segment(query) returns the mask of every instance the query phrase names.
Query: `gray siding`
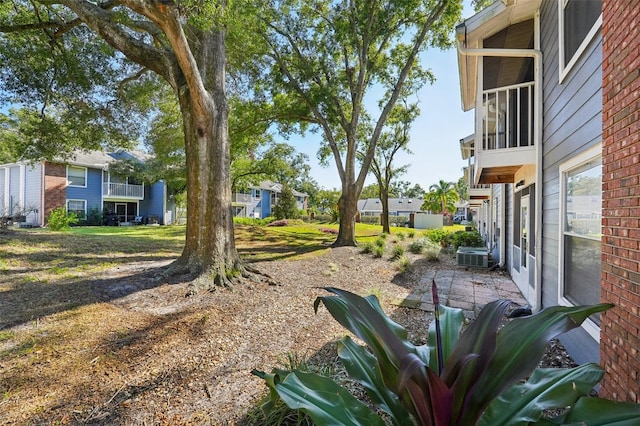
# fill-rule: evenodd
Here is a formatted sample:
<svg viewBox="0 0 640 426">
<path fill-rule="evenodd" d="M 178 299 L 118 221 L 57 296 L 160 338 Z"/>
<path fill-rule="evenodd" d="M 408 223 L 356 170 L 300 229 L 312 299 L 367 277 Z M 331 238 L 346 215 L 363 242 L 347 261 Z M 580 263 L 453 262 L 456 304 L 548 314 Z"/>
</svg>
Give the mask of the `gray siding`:
<svg viewBox="0 0 640 426">
<path fill-rule="evenodd" d="M 541 46 L 544 54 L 543 65 L 544 72 L 543 99 L 543 196 L 542 204 L 543 212 L 543 264 L 542 268 L 543 296 L 543 307 L 558 304 L 559 214 L 560 201 L 559 196 L 559 164 L 591 147 L 601 141 L 602 133 L 602 74 L 601 70 L 602 58 L 601 52 L 602 42 L 600 34 L 593 40 L 576 65 L 560 84 L 559 79 L 558 54 L 558 14 L 557 1 L 544 1 L 541 10 Z"/>
<path fill-rule="evenodd" d="M 602 39 L 600 33 L 595 37 L 574 67 L 560 84 L 559 79 L 558 52 L 558 10 L 556 0 L 545 0 L 541 8 L 541 47 L 544 55 L 543 62 L 543 181 L 541 205 L 543 210 L 542 249 L 542 307 L 558 305 L 558 283 L 560 198 L 559 165 L 601 141 L 602 135 Z M 562 336 L 561 340 L 577 362 L 598 361 L 598 344 L 582 329 L 576 329 Z"/>
</svg>

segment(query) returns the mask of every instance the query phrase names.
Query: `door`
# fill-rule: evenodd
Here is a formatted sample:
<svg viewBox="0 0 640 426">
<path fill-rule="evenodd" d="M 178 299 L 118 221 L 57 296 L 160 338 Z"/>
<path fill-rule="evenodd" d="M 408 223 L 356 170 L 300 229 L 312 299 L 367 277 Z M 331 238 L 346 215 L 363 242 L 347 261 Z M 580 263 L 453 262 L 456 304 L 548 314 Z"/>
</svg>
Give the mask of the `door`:
<svg viewBox="0 0 640 426">
<path fill-rule="evenodd" d="M 118 217 L 119 222 L 126 222 L 127 220 L 127 204 L 125 203 L 115 203 L 115 212 Z"/>
<path fill-rule="evenodd" d="M 526 269 L 528 266 L 528 262 L 529 252 L 528 247 L 529 225 L 529 195 L 527 195 L 522 197 L 521 201 L 520 218 L 521 230 L 520 234 L 521 260 L 521 266 Z"/>
</svg>

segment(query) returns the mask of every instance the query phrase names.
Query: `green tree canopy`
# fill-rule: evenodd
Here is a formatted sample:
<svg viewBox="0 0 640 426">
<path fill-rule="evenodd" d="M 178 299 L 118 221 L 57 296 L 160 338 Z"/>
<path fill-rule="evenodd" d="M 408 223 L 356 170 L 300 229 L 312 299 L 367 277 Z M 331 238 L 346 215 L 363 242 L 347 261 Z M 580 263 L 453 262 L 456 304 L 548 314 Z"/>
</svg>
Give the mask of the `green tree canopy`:
<svg viewBox="0 0 640 426">
<path fill-rule="evenodd" d="M 248 15 L 239 12 L 242 6 L 255 7 L 251 2 L 234 2 L 234 8 L 227 8 L 226 2 L 191 0 L 172 1 L 110 0 L 9 0 L 0 3 L 0 96 L 3 104 L 17 104 L 18 108 L 4 120 L 1 137 L 10 139 L 20 157 L 39 159 L 63 155 L 77 148 L 99 148 L 108 144 L 125 145 L 138 139 L 146 120 L 141 119 L 160 99 L 159 86 L 168 87 L 180 110 L 184 144 L 188 214 L 185 246 L 182 255 L 171 267 L 171 272 L 197 274 L 204 286 L 225 285 L 246 270 L 239 258 L 235 245 L 231 213 L 230 148 L 228 127 L 227 72 L 239 69 L 240 61 L 256 46 L 254 39 L 244 28 Z M 243 70 L 252 69 L 244 63 Z M 14 132 L 7 136 L 6 128 Z"/>
<path fill-rule="evenodd" d="M 455 210 L 455 203 L 460 198 L 456 191 L 454 183 L 440 180 L 439 183 L 431 185 L 427 194 L 425 203 L 423 204 L 422 209 L 428 211 L 437 212 L 441 214 L 453 213 Z"/>
<path fill-rule="evenodd" d="M 378 142 L 391 112 L 406 86 L 413 92 L 434 79 L 432 73 L 420 65 L 420 54 L 429 46 L 441 48 L 452 46 L 453 29 L 461 14 L 462 6 L 460 0 L 434 0 L 426 2 L 419 0 L 384 2 L 365 0 L 309 3 L 301 0 L 278 0 L 261 9 L 262 35 L 269 48 L 262 60 L 266 67 L 262 83 L 256 85 L 260 96 L 273 100 L 275 109 L 281 114 L 280 122 L 298 124 L 300 129 L 318 131 L 322 136 L 320 156 L 332 156 L 342 184 L 340 203 L 340 229 L 335 245 L 355 245 L 355 219 L 358 199 L 371 165 Z M 365 97 L 375 89 L 380 95 L 376 103 L 365 105 Z M 364 153 L 357 169 L 357 152 Z"/>
</svg>

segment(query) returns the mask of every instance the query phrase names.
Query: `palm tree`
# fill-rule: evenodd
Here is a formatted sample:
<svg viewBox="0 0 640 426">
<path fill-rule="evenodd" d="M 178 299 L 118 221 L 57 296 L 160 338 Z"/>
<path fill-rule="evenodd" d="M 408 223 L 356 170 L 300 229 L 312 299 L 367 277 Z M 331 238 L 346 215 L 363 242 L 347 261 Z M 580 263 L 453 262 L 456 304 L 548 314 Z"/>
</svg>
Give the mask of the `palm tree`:
<svg viewBox="0 0 640 426">
<path fill-rule="evenodd" d="M 444 180 L 440 180 L 438 184 L 434 184 L 429 187 L 428 199 L 435 201 L 437 200 L 441 209 L 440 213 L 444 215 L 448 212 L 451 213 L 455 211 L 455 202 L 459 200 L 459 195 L 453 182 L 445 182 Z"/>
</svg>

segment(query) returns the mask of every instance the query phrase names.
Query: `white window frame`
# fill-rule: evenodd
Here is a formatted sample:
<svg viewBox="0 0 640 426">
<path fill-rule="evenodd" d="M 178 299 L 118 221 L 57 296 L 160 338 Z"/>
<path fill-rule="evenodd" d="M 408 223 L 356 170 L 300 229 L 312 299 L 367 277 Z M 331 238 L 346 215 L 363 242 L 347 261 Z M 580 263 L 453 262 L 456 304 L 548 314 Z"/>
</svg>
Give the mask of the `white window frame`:
<svg viewBox="0 0 640 426">
<path fill-rule="evenodd" d="M 564 241 L 566 214 L 566 180 L 565 178 L 567 173 L 582 165 L 594 160 L 602 156 L 602 144 L 600 143 L 592 147 L 563 163 L 559 167 L 560 199 L 559 208 L 559 223 L 558 268 L 558 304 L 565 306 L 576 306 L 571 301 L 564 297 Z M 600 343 L 600 327 L 589 318 L 583 322 L 582 327 L 596 342 Z"/>
<path fill-rule="evenodd" d="M 67 174 L 66 178 L 67 180 L 68 186 L 75 187 L 86 188 L 87 186 L 88 170 L 86 167 L 68 165 L 66 170 Z M 69 170 L 70 168 L 77 169 L 83 169 L 84 171 L 84 180 L 85 184 L 83 185 L 78 185 L 72 184 L 70 179 L 69 178 Z"/>
<path fill-rule="evenodd" d="M 65 208 L 68 214 L 69 212 L 69 203 L 72 202 L 79 202 L 83 203 L 84 207 L 84 217 L 79 219 L 86 219 L 87 217 L 87 201 L 82 199 L 67 199 L 65 203 Z"/>
<path fill-rule="evenodd" d="M 582 56 L 587 47 L 602 27 L 602 12 L 600 15 L 568 63 L 565 66 L 564 59 L 564 41 L 564 12 L 569 1 L 578 1 L 576 0 L 558 0 L 558 24 L 559 28 L 558 35 L 559 42 L 558 46 L 559 60 L 559 82 L 562 83 L 575 65 Z"/>
</svg>

